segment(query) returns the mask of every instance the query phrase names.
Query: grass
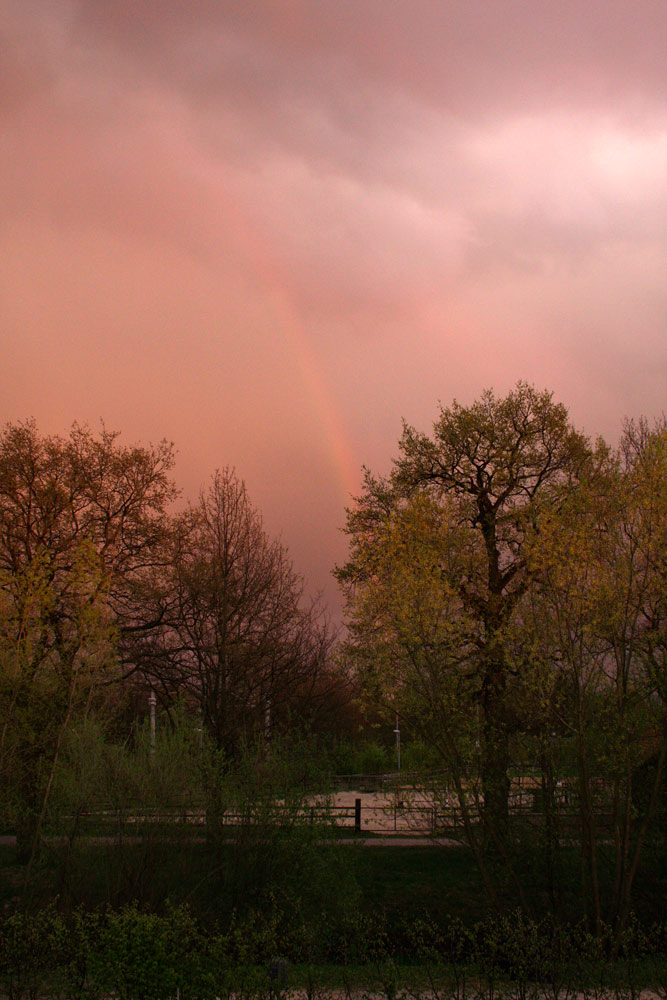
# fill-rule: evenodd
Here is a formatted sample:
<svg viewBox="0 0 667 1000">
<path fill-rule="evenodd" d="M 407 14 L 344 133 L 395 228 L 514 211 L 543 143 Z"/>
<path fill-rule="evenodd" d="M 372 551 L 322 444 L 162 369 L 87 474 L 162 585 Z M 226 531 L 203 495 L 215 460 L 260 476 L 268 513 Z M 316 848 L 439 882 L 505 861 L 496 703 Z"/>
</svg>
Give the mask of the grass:
<svg viewBox="0 0 667 1000">
<path fill-rule="evenodd" d="M 487 907 L 479 874 L 469 849 L 462 847 L 374 847 L 367 845 L 353 851 L 353 869 L 365 907 L 409 915 L 426 912 L 436 915 L 463 913 L 471 920 L 482 919 Z"/>
<path fill-rule="evenodd" d="M 323 843 L 318 830 L 252 832 L 239 842 L 223 842 L 215 847 L 193 840 L 189 828 L 180 828 L 178 836 L 159 826 L 147 825 L 127 828 L 124 842 L 79 839 L 69 848 L 62 843 L 48 845 L 36 867 L 32 894 L 35 905 L 58 897 L 63 908 L 112 906 L 117 908 L 131 902 L 160 912 L 168 899 L 175 904 L 187 903 L 200 919 L 227 922 L 233 910 L 241 914 L 254 909 L 260 913 L 272 900 L 289 899 L 294 907 L 318 919 L 329 909 L 338 914 L 347 908 L 361 915 L 384 914 L 394 929 L 423 915 L 440 922 L 455 915 L 471 926 L 489 914 L 489 901 L 471 853 L 463 847 L 373 845 L 372 838 L 361 837 L 356 843 Z M 666 897 L 667 875 L 664 857 L 654 857 L 647 851 L 645 868 L 638 873 L 635 907 L 646 923 L 667 918 Z M 565 920 L 575 923 L 582 918 L 580 899 L 580 860 L 574 847 L 561 850 L 557 886 L 559 911 Z M 534 917 L 539 918 L 549 912 L 549 901 L 544 889 L 539 852 L 527 846 L 517 862 Z M 14 846 L 0 845 L 0 906 L 15 899 L 21 890 L 23 869 L 16 865 Z M 509 878 L 502 888 L 508 912 L 517 906 L 517 896 Z M 601 866 L 605 893 L 609 892 L 613 870 Z"/>
<path fill-rule="evenodd" d="M 223 843 L 214 850 L 204 843 L 186 839 L 166 840 L 159 830 L 143 830 L 144 838 L 138 843 L 131 830 L 125 843 L 77 841 L 70 852 L 64 844 L 49 845 L 44 851 L 36 875 L 36 895 L 46 900 L 58 895 L 74 905 L 98 906 L 108 902 L 115 906 L 137 899 L 143 905 L 159 908 L 167 897 L 175 903 L 188 902 L 196 913 L 227 915 L 230 897 L 238 896 L 233 884 L 240 862 L 238 845 Z M 484 916 L 485 903 L 479 877 L 469 852 L 464 848 L 374 846 L 364 842 L 316 847 L 307 843 L 308 857 L 283 845 L 247 844 L 249 866 L 264 861 L 266 875 L 279 874 L 282 881 L 298 883 L 308 872 L 309 862 L 316 876 L 322 879 L 322 891 L 325 896 L 329 886 L 321 865 L 333 864 L 339 867 L 340 887 L 352 895 L 360 912 L 384 911 L 405 915 L 427 912 L 441 914 L 464 911 L 475 919 Z M 13 896 L 21 869 L 16 866 L 14 847 L 1 845 L 0 850 L 0 903 Z M 271 850 L 277 867 L 283 870 L 273 873 Z"/>
</svg>

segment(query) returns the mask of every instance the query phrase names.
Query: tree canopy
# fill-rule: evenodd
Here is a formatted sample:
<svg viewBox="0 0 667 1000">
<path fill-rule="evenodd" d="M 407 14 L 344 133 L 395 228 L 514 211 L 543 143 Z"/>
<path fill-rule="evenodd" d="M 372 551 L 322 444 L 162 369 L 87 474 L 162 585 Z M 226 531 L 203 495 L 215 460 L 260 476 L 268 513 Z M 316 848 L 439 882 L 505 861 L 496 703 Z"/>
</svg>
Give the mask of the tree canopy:
<svg viewBox="0 0 667 1000">
<path fill-rule="evenodd" d="M 520 382 L 504 399 L 487 390 L 473 405 L 442 408 L 430 437 L 406 425 L 390 475 L 381 478 L 366 470 L 363 492 L 346 515 L 351 558 L 336 571 L 346 597 L 346 658 L 364 685 L 369 701 L 397 713 L 436 750 L 454 788 L 468 839 L 487 877 L 487 855 L 505 858 L 520 893 L 521 880 L 510 858 L 509 801 L 511 764 L 528 760 L 542 773 L 549 890 L 554 900 L 558 891 L 556 814 L 555 753 L 576 776 L 586 901 L 598 929 L 604 917 L 599 874 L 599 811 L 602 786 L 614 833 L 615 885 L 607 916 L 625 921 L 640 853 L 659 802 L 667 748 L 664 669 L 665 665 L 666 438 L 664 421 L 652 428 L 644 421 L 627 423 L 618 449 L 591 443 L 571 426 L 566 409 L 547 393 Z M 636 813 L 638 746 L 655 761 L 641 823 Z"/>
<path fill-rule="evenodd" d="M 430 437 L 405 424 L 393 470 L 388 478 L 378 478 L 367 472 L 362 496 L 348 513 L 347 528 L 351 544 L 350 562 L 337 571 L 352 609 L 357 609 L 365 594 L 379 585 L 369 554 L 385 539 L 385 526 L 419 496 L 428 497 L 446 525 L 447 551 L 433 556 L 432 571 L 440 578 L 441 614 L 467 623 L 465 644 L 461 644 L 458 629 L 450 637 L 448 657 L 460 659 L 463 648 L 468 669 L 476 676 L 476 701 L 482 714 L 482 779 L 487 832 L 500 837 L 506 825 L 508 793 L 508 741 L 514 721 L 508 686 L 512 676 L 505 635 L 529 582 L 525 548 L 528 532 L 537 529 L 545 511 L 558 502 L 565 488 L 576 482 L 592 456 L 587 440 L 571 427 L 565 407 L 554 402 L 551 394 L 521 383 L 501 400 L 489 389 L 474 405 L 442 408 Z M 363 642 L 368 633 L 352 618 L 352 636 Z M 454 599 L 460 612 L 445 608 Z"/>
</svg>

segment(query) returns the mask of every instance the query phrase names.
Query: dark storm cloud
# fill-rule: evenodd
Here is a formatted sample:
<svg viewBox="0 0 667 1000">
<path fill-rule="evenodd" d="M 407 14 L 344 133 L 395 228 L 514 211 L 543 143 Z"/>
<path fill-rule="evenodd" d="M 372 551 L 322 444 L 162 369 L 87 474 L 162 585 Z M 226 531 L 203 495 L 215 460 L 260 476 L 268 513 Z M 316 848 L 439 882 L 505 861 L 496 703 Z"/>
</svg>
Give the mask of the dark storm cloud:
<svg viewBox="0 0 667 1000">
<path fill-rule="evenodd" d="M 275 80 L 280 95 L 294 88 L 303 96 L 302 85 L 310 80 L 316 87 L 320 69 L 333 65 L 348 72 L 337 80 L 342 91 L 353 87 L 359 79 L 372 80 L 386 90 L 393 86 L 453 114 L 494 115 L 499 107 L 535 111 L 545 103 L 608 104 L 615 99 L 655 103 L 665 82 L 664 46 L 667 18 L 664 5 L 656 1 L 631 4 L 615 0 L 600 3 L 571 1 L 543 4 L 525 0 L 469 0 L 465 4 L 454 0 L 373 0 L 275 2 L 243 3 L 206 0 L 190 3 L 150 0 L 109 4 L 104 0 L 84 0 L 76 6 L 75 23 L 80 31 L 121 47 L 162 75 L 180 74 L 184 82 L 206 94 L 226 93 L 234 76 L 241 92 L 255 81 Z M 211 56 L 198 65 L 182 60 L 182 54 L 192 52 L 192 41 L 204 38 L 211 44 Z M 232 43 L 215 50 L 219 39 L 234 39 Z"/>
</svg>

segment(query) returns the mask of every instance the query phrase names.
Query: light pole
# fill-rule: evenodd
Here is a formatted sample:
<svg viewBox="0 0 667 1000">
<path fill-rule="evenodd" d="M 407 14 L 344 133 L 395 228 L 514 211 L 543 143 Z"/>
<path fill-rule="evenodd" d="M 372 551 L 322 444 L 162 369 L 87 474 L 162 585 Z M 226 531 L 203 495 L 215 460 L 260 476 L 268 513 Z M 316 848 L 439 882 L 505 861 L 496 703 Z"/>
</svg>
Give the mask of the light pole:
<svg viewBox="0 0 667 1000">
<path fill-rule="evenodd" d="M 156 732 L 156 704 L 157 702 L 155 692 L 152 687 L 149 696 L 150 720 L 150 751 L 151 759 L 153 759 L 155 754 Z"/>
<path fill-rule="evenodd" d="M 400 776 L 401 764 L 401 755 L 400 732 L 398 714 L 396 714 L 396 723 L 394 731 L 396 738 L 397 762 L 397 769 Z"/>
<path fill-rule="evenodd" d="M 394 813 L 394 829 L 397 830 L 397 810 L 402 808 L 402 803 L 400 793 L 400 773 L 401 767 L 400 744 L 400 732 L 398 714 L 396 714 L 396 723 L 394 731 L 396 738 L 397 764 L 398 774 L 396 785 L 396 803 Z"/>
</svg>

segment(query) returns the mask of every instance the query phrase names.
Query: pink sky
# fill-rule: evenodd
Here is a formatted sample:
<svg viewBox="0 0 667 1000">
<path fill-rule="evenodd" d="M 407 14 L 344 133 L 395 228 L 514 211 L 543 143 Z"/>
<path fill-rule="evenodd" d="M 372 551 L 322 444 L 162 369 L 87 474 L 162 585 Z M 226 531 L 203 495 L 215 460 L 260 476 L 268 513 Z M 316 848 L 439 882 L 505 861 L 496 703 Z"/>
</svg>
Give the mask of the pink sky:
<svg viewBox="0 0 667 1000">
<path fill-rule="evenodd" d="M 625 416 L 662 415 L 667 382 L 667 4 L 653 0 L 171 0 L 0 0 L 0 313 L 4 361 L 1 422 L 35 416 L 42 431 L 65 433 L 73 420 L 120 430 L 126 442 L 172 439 L 179 450 L 176 477 L 186 497 L 194 497 L 216 467 L 235 465 L 273 534 L 280 534 L 311 589 L 322 589 L 336 611 L 339 603 L 330 567 L 345 558 L 344 506 L 359 484 L 361 464 L 386 472 L 400 435 L 402 419 L 428 430 L 441 403 L 470 402 L 488 386 L 503 394 L 520 378 L 553 390 L 581 429 L 615 439 Z"/>
</svg>

